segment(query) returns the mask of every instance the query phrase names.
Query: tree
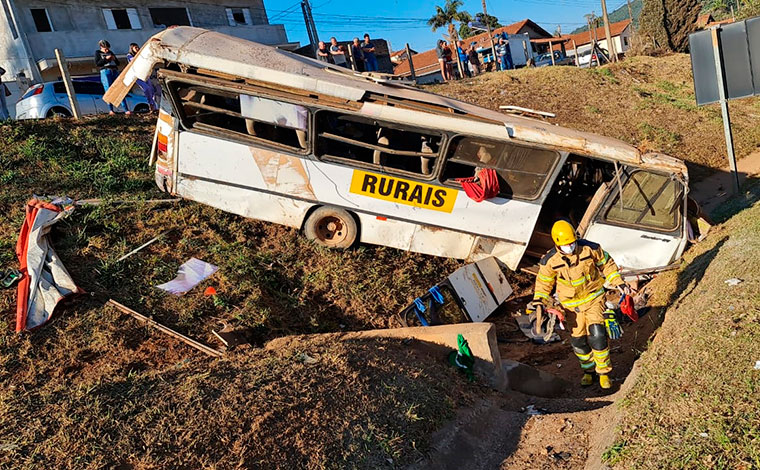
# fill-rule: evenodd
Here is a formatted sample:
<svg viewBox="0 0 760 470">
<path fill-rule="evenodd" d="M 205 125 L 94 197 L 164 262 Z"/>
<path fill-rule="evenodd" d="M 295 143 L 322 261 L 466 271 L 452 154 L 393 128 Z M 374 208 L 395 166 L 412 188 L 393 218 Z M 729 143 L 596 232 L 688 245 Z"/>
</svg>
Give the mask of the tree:
<svg viewBox="0 0 760 470">
<path fill-rule="evenodd" d="M 459 69 L 460 75 L 464 76 L 463 66 L 460 62 L 456 49 L 457 33 L 454 23 L 456 21 L 465 24 L 472 20 L 471 15 L 465 11 L 458 11 L 463 4 L 463 0 L 446 0 L 444 7 L 436 6 L 436 14 L 429 19 L 427 23 L 434 32 L 439 28 L 447 26 L 450 38 L 453 43 L 452 53 L 457 63 Z"/>
<path fill-rule="evenodd" d="M 447 26 L 452 26 L 455 21 L 465 24 L 472 20 L 471 15 L 465 11 L 459 11 L 459 9 L 463 4 L 463 0 L 446 0 L 444 7 L 436 6 L 436 14 L 429 19 L 427 23 L 434 32 L 439 28 Z"/>
<path fill-rule="evenodd" d="M 697 0 L 645 0 L 639 22 L 639 32 L 642 37 L 649 38 L 655 48 L 684 52 L 688 51 L 688 35 L 696 29 L 696 21 L 701 9 L 701 2 Z"/>
<path fill-rule="evenodd" d="M 491 31 L 502 26 L 499 22 L 497 17 L 490 15 L 485 15 L 481 12 L 475 15 L 475 21 L 483 25 L 489 24 Z M 476 29 L 473 30 L 467 23 L 461 23 L 459 29 L 459 36 L 463 39 L 471 37 L 484 31 Z"/>
</svg>

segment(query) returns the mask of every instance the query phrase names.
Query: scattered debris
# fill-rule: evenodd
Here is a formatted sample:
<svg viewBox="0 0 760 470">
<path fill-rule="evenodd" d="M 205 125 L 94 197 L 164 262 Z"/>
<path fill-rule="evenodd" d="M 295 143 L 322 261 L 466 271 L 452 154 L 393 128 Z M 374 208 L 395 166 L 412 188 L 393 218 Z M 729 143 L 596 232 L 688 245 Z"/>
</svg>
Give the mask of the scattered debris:
<svg viewBox="0 0 760 470">
<path fill-rule="evenodd" d="M 124 313 L 128 314 L 142 322 L 171 336 L 182 341 L 212 357 L 220 357 L 224 354 L 219 351 L 194 340 L 183 335 L 121 304 L 110 298 L 106 304 L 109 305 Z"/>
<path fill-rule="evenodd" d="M 16 252 L 19 259 L 21 278 L 18 286 L 16 332 L 36 328 L 47 322 L 52 316 L 55 308 L 59 301 L 70 295 L 84 292 L 76 284 L 53 249 L 49 234 L 52 226 L 73 212 L 74 208 L 69 198 L 33 198 L 26 204 L 26 214 L 16 246 Z"/>
<path fill-rule="evenodd" d="M 169 203 L 173 203 L 181 201 L 183 199 L 162 199 L 132 200 L 106 200 L 98 198 L 88 199 L 78 200 L 73 203 L 76 206 L 97 206 L 105 203 L 120 204 L 146 204 L 150 203 L 154 204 Z"/>
<path fill-rule="evenodd" d="M 449 362 L 454 366 L 458 368 L 465 373 L 469 381 L 474 381 L 473 367 L 475 362 L 472 353 L 466 340 L 461 333 L 457 337 L 458 350 L 450 353 L 448 357 Z"/>
<path fill-rule="evenodd" d="M 318 360 L 310 356 L 306 353 L 302 353 L 298 355 L 298 361 L 308 365 L 317 363 L 319 361 Z"/>
<path fill-rule="evenodd" d="M 212 275 L 218 270 L 218 267 L 193 257 L 179 267 L 177 275 L 174 279 L 164 284 L 156 286 L 158 288 L 179 296 L 187 292 Z"/>
<path fill-rule="evenodd" d="M 704 432 L 699 433 L 699 436 L 705 438 L 707 438 L 709 436 L 708 433 Z"/>
<path fill-rule="evenodd" d="M 468 264 L 456 270 L 445 280 L 434 286 L 426 293 L 416 299 L 399 314 L 404 326 L 427 326 L 445 324 L 461 323 L 469 321 L 482 322 L 500 306 L 513 292 L 495 257 L 489 257 L 474 263 Z"/>
<path fill-rule="evenodd" d="M 742 279 L 736 278 L 731 278 L 724 281 L 727 285 L 732 287 L 744 282 Z"/>
<path fill-rule="evenodd" d="M 536 315 L 535 313 L 528 315 L 522 315 L 515 317 L 515 319 L 522 333 L 533 342 L 537 344 L 545 344 L 553 342 L 560 341 L 561 339 L 557 333 L 553 331 L 553 327 L 551 330 L 547 330 L 547 336 L 550 331 L 551 333 L 546 340 L 545 335 L 536 333 L 535 328 Z M 553 317 L 553 315 L 549 315 L 548 317 Z"/>
<path fill-rule="evenodd" d="M 553 453 L 552 456 L 555 460 L 561 460 L 566 461 L 570 460 L 571 456 L 572 455 L 568 452 L 564 451 L 556 453 Z"/>
<path fill-rule="evenodd" d="M 760 360 L 756 361 L 754 366 L 754 370 L 760 370 Z"/>
<path fill-rule="evenodd" d="M 572 421 L 568 418 L 566 418 L 562 426 L 559 430 L 559 432 L 563 432 L 567 430 L 572 429 L 574 425 Z"/>
<path fill-rule="evenodd" d="M 0 271 L 0 284 L 4 288 L 10 288 L 22 278 L 20 271 L 14 268 L 4 271 Z"/>
<path fill-rule="evenodd" d="M 174 229 L 170 229 L 163 232 L 142 245 L 136 248 L 128 253 L 117 259 L 115 263 L 118 263 L 152 244 L 157 241 L 162 237 L 172 231 Z"/>
<path fill-rule="evenodd" d="M 542 415 L 547 410 L 537 408 L 535 405 L 531 404 L 526 406 L 521 409 L 522 412 L 530 416 Z"/>
<path fill-rule="evenodd" d="M 224 322 L 221 331 L 212 330 L 212 332 L 228 349 L 232 349 L 238 346 L 249 344 L 249 343 L 243 330 L 235 330 Z"/>
</svg>

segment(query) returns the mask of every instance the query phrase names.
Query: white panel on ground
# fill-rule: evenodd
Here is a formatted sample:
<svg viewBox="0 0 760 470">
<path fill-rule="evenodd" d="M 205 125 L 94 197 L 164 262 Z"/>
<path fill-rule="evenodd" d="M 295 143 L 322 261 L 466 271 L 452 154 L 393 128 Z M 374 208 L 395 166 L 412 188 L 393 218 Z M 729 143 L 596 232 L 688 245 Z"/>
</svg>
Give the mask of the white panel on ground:
<svg viewBox="0 0 760 470">
<path fill-rule="evenodd" d="M 473 322 L 478 322 L 482 321 L 492 313 L 498 306 L 488 288 L 485 281 L 480 274 L 475 264 L 469 264 L 457 270 L 449 276 L 449 280 L 465 308 L 468 315 Z"/>
</svg>

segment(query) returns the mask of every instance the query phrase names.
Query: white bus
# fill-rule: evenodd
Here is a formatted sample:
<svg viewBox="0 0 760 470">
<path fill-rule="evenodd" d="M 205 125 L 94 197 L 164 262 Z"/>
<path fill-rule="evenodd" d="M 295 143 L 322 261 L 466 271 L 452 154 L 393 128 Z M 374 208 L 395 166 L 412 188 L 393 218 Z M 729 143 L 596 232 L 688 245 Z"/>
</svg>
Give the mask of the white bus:
<svg viewBox="0 0 760 470">
<path fill-rule="evenodd" d="M 139 78 L 146 79 L 157 66 L 163 94 L 151 162 L 156 164 L 156 182 L 163 191 L 243 216 L 295 227 L 317 243 L 345 249 L 357 242 L 382 245 L 433 255 L 471 260 L 494 256 L 514 270 L 543 254 L 552 244 L 547 232 L 555 219 L 566 218 L 578 225 L 581 236 L 602 244 L 627 271 L 656 271 L 678 260 L 687 242 L 687 170 L 682 161 L 660 154 L 644 153 L 621 141 L 555 126 L 539 120 L 492 111 L 409 87 L 379 75 L 361 74 L 248 41 L 192 27 L 166 29 L 149 40 L 104 98 L 117 104 Z M 469 198 L 455 178 L 472 176 L 478 168 L 493 168 L 499 176 L 499 195 L 479 203 Z"/>
</svg>

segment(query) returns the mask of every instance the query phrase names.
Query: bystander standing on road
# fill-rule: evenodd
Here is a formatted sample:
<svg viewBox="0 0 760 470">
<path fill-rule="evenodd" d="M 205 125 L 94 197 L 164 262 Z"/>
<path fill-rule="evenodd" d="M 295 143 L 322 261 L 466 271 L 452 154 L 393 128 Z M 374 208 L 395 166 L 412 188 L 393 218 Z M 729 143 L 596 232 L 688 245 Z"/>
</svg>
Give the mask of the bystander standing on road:
<svg viewBox="0 0 760 470">
<path fill-rule="evenodd" d="M 444 49 L 444 44 L 445 44 L 443 40 L 438 40 L 436 47 L 436 54 L 441 72 L 443 82 L 450 80 L 446 63 L 446 59 Z"/>
<path fill-rule="evenodd" d="M 6 98 L 11 94 L 6 85 L 2 81 L 2 76 L 7 72 L 0 66 L 0 121 L 2 121 L 10 119 L 10 115 L 9 111 L 7 107 L 7 103 Z"/>
<path fill-rule="evenodd" d="M 348 66 L 345 52 L 343 50 L 340 45 L 339 46 L 336 37 L 331 37 L 330 42 L 331 40 L 330 53 L 333 58 L 335 64 L 347 68 Z"/>
<path fill-rule="evenodd" d="M 95 51 L 95 63 L 100 72 L 100 79 L 106 92 L 118 76 L 118 69 L 119 61 L 115 54 L 110 50 L 110 43 L 104 39 L 99 42 L 99 49 Z M 125 99 L 122 103 L 126 115 L 132 115 Z M 109 103 L 109 115 L 115 114 L 113 105 Z"/>
<path fill-rule="evenodd" d="M 505 40 L 504 37 L 499 37 L 499 42 L 496 48 L 496 52 L 500 66 L 501 71 L 508 70 L 513 68 L 509 46 L 508 41 Z"/>
<path fill-rule="evenodd" d="M 150 77 L 145 81 L 139 79 L 135 80 L 137 84 L 143 92 L 150 107 L 150 111 L 153 112 L 159 110 L 155 100 L 156 95 L 156 91 Z M 127 61 L 130 62 L 136 57 L 139 52 L 140 46 L 135 43 L 131 43 L 127 57 Z"/>
<path fill-rule="evenodd" d="M 468 62 L 470 70 L 471 76 L 475 76 L 480 74 L 480 59 L 476 47 L 476 43 L 473 43 L 468 50 Z"/>
<path fill-rule="evenodd" d="M 375 48 L 374 44 L 370 40 L 370 34 L 365 33 L 364 37 L 364 41 L 361 46 L 365 62 L 365 70 L 369 72 L 378 71 L 378 64 L 377 59 L 375 53 Z"/>
<path fill-rule="evenodd" d="M 472 77 L 470 72 L 468 56 L 464 41 L 460 40 L 457 46 L 457 51 L 459 60 L 462 66 L 463 73 L 468 77 Z"/>
<path fill-rule="evenodd" d="M 317 56 L 318 60 L 329 63 L 334 63 L 334 61 L 330 52 L 326 45 L 323 41 L 319 41 L 318 45 Z"/>
<path fill-rule="evenodd" d="M 359 38 L 355 37 L 352 42 L 351 49 L 352 57 L 356 71 L 360 72 L 364 72 L 366 69 L 366 61 L 365 57 Z"/>
</svg>

